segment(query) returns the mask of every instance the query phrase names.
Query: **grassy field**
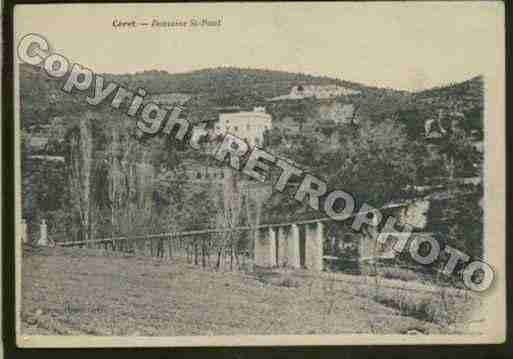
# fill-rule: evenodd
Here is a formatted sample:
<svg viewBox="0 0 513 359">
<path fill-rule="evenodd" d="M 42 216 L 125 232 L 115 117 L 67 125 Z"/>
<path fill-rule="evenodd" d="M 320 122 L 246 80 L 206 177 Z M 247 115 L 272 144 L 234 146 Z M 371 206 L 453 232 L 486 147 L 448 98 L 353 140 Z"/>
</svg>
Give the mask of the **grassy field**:
<svg viewBox="0 0 513 359">
<path fill-rule="evenodd" d="M 278 334 L 407 333 L 463 333 L 466 329 L 466 314 L 475 301 L 467 295 L 436 291 L 408 290 L 400 284 L 364 277 L 324 274 L 312 275 L 304 271 L 285 272 L 233 271 L 217 271 L 188 264 L 185 260 L 161 260 L 147 257 L 111 256 L 82 249 L 47 248 L 43 249 L 26 248 L 23 254 L 21 330 L 24 335 L 93 335 L 150 336 Z"/>
</svg>

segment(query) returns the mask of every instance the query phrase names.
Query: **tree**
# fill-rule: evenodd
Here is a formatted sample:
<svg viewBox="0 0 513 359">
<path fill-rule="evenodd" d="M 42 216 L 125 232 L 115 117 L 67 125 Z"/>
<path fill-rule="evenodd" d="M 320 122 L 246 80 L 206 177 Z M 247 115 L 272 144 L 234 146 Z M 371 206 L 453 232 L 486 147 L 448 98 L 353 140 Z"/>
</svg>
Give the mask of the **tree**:
<svg viewBox="0 0 513 359">
<path fill-rule="evenodd" d="M 408 139 L 402 126 L 393 120 L 385 120 L 379 123 L 372 123 L 364 122 L 355 135 L 344 139 L 340 148 L 324 156 L 321 165 L 325 171 L 330 187 L 349 191 L 357 196 L 357 201 L 361 203 L 368 201 L 377 206 L 382 206 L 389 202 L 403 197 L 408 194 L 406 188 L 414 182 L 416 175 L 417 167 L 413 153 L 414 146 Z"/>
<path fill-rule="evenodd" d="M 69 170 L 68 175 L 70 185 L 71 203 L 78 218 L 79 226 L 79 240 L 89 240 L 91 235 L 91 176 L 93 161 L 93 148 L 91 114 L 87 113 L 78 119 L 78 125 L 70 131 L 68 139 L 69 147 L 68 145 L 67 161 Z"/>
<path fill-rule="evenodd" d="M 414 141 L 420 138 L 424 135 L 424 115 L 418 109 L 414 108 L 415 109 L 403 110 L 398 112 L 396 116 L 397 116 L 399 122 L 405 126 L 405 130 L 408 138 Z"/>
</svg>

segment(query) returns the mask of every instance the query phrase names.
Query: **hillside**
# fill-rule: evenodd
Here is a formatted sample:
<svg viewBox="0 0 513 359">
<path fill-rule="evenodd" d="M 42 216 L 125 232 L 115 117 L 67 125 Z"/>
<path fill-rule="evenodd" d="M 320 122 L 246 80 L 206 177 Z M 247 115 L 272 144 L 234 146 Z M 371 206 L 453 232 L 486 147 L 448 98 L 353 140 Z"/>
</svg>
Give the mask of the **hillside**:
<svg viewBox="0 0 513 359">
<path fill-rule="evenodd" d="M 473 112 L 482 113 L 484 102 L 484 82 L 482 76 L 477 76 L 464 82 L 451 84 L 447 86 L 437 87 L 419 92 L 412 97 L 419 110 L 443 109 L 449 111 L 456 110 L 465 114 Z"/>
<path fill-rule="evenodd" d="M 70 116 L 83 113 L 88 107 L 83 94 L 75 94 L 72 96 L 61 90 L 63 84 L 63 80 L 57 80 L 50 77 L 43 70 L 27 65 L 20 65 L 20 100 L 21 122 L 22 128 L 27 129 L 34 125 L 41 126 L 48 125 L 53 117 L 60 116 Z"/>
<path fill-rule="evenodd" d="M 356 83 L 333 78 L 278 71 L 222 67 L 175 74 L 162 71 L 148 71 L 132 74 L 115 75 L 105 74 L 106 78 L 124 85 L 131 89 L 144 88 L 151 94 L 186 94 L 191 97 L 186 110 L 194 120 L 217 117 L 217 108 L 224 107 L 250 108 L 256 105 L 267 105 L 267 99 L 289 93 L 291 88 L 299 84 L 308 85 L 337 85 L 360 91 L 361 94 L 350 99 L 359 110 L 362 118 L 377 121 L 387 118 L 400 118 L 409 123 L 408 127 L 422 127 L 425 119 L 436 115 L 439 109 L 451 110 L 456 109 L 464 114 L 471 128 L 482 129 L 483 90 L 483 78 L 479 76 L 460 83 L 430 89 L 416 93 L 371 87 Z M 29 127 L 33 124 L 46 124 L 51 116 L 61 116 L 82 111 L 86 105 L 75 96 L 69 96 L 60 91 L 60 81 L 52 80 L 42 72 L 27 65 L 22 65 L 20 86 L 22 99 L 21 106 L 23 127 Z"/>
<path fill-rule="evenodd" d="M 469 99 L 479 100 L 483 94 L 483 76 L 476 76 L 468 80 L 458 83 L 454 83 L 446 86 L 436 87 L 418 92 L 416 93 L 415 98 L 420 99 L 442 97 L 453 97 L 457 96 Z"/>
<path fill-rule="evenodd" d="M 367 89 L 365 85 L 327 77 L 312 76 L 307 74 L 278 71 L 230 67 L 219 67 L 217 68 L 204 69 L 183 73 L 172 74 L 165 71 L 149 71 L 120 75 L 104 74 L 109 78 L 132 88 L 143 87 L 151 93 L 160 93 L 177 92 L 193 94 L 222 93 L 232 94 L 236 92 L 267 98 L 288 93 L 291 87 L 298 84 L 309 85 L 341 85 L 352 89 L 363 90 Z"/>
<path fill-rule="evenodd" d="M 406 92 L 370 87 L 360 84 L 327 77 L 314 76 L 305 74 L 266 70 L 224 67 L 200 70 L 184 73 L 172 74 L 165 71 L 148 71 L 132 74 L 115 75 L 111 74 L 103 74 L 107 80 L 114 81 L 133 90 L 140 88 L 146 89 L 149 94 L 186 94 L 192 98 L 187 107 L 195 117 L 211 117 L 216 115 L 215 108 L 220 107 L 232 107 L 251 108 L 252 106 L 265 104 L 267 99 L 289 93 L 292 87 L 298 85 L 337 85 L 360 91 L 363 104 L 372 103 L 377 99 L 392 99 L 394 103 L 397 98 L 408 97 Z M 84 103 L 76 96 L 68 96 L 60 90 L 61 82 L 50 78 L 42 71 L 27 65 L 22 65 L 20 70 L 21 76 L 20 85 L 21 89 L 23 125 L 28 127 L 34 123 L 45 124 L 50 117 L 83 111 Z"/>
<path fill-rule="evenodd" d="M 412 185 L 429 185 L 445 183 L 447 178 L 474 177 L 480 175 L 482 156 L 458 128 L 461 122 L 474 123 L 476 128 L 466 131 L 476 143 L 475 129 L 482 129 L 482 118 L 479 111 L 482 106 L 482 81 L 477 78 L 464 83 L 416 94 L 366 88 L 361 94 L 319 99 L 311 97 L 282 101 L 261 102 L 272 116 L 271 131 L 266 131 L 261 138 L 263 145 L 279 157 L 287 158 L 314 173 L 321 174 L 331 188 L 349 188 L 358 195 L 358 204 L 365 202 L 383 204 L 410 196 Z M 214 218 L 217 196 L 209 199 L 207 192 L 196 193 L 189 201 L 179 196 L 190 192 L 176 185 L 160 189 L 152 185 L 151 174 L 153 170 L 170 170 L 189 159 L 197 160 L 202 165 L 209 165 L 182 141 L 174 141 L 172 136 L 139 137 L 135 132 L 135 121 L 109 105 L 111 97 L 102 107 L 93 109 L 83 100 L 86 94 L 68 95 L 59 90 L 60 83 L 48 78 L 43 72 L 26 68 L 21 77 L 23 140 L 24 159 L 36 155 L 61 156 L 62 173 L 50 172 L 46 167 L 40 170 L 30 161 L 24 162 L 24 179 L 37 193 L 26 201 L 23 214 L 50 212 L 75 205 L 73 210 L 55 214 L 50 223 L 55 224 L 56 232 L 67 232 L 67 223 L 76 222 L 91 239 L 113 233 L 104 218 L 111 218 L 115 210 L 121 233 L 138 231 L 149 226 L 168 231 L 171 224 L 187 230 L 198 224 L 201 218 Z M 219 99 L 226 98 L 242 109 L 256 99 L 242 95 L 257 88 L 240 84 L 252 82 L 243 76 L 244 72 L 238 72 L 232 83 L 225 79 L 213 80 L 215 91 L 192 94 L 183 114 L 189 119 L 202 121 L 223 111 Z M 434 142 L 426 139 L 425 122 L 442 108 L 466 112 L 452 120 L 448 111 L 447 135 L 437 137 L 437 149 L 430 145 Z M 267 213 L 289 213 L 297 218 L 301 209 L 292 194 L 284 193 L 279 201 L 272 203 Z M 78 207 L 84 214 L 89 212 L 95 205 L 94 234 L 80 220 Z M 110 183 L 114 183 L 119 201 L 118 209 L 112 207 Z M 82 209 L 74 203 L 82 203 L 77 196 L 85 192 L 89 199 Z M 194 216 L 175 217 L 177 222 L 167 220 L 175 213 L 194 213 Z M 216 83 L 220 86 L 232 86 L 232 93 L 217 90 Z M 465 101 L 465 109 L 450 109 L 458 101 Z M 445 162 L 448 154 L 453 157 L 455 165 L 450 168 Z M 354 108 L 353 115 L 345 117 L 344 106 Z M 282 86 L 267 78 L 266 87 Z M 56 194 L 40 184 L 45 183 L 60 191 Z M 86 185 L 79 187 L 80 181 L 70 179 L 86 177 Z M 291 74 L 273 73 L 273 77 L 282 76 L 290 78 Z M 182 203 L 191 203 L 191 209 L 183 210 Z M 73 233 L 73 238 L 82 238 L 82 233 Z M 132 206 L 141 210 L 124 212 Z M 131 218 L 131 213 L 137 213 L 138 219 Z"/>
<path fill-rule="evenodd" d="M 483 114 L 484 102 L 484 81 L 482 76 L 477 76 L 468 80 L 458 83 L 451 84 L 447 86 L 437 87 L 412 94 L 409 103 L 402 107 L 396 116 L 405 124 L 408 129 L 410 134 L 415 135 L 423 131 L 424 121 L 429 118 L 437 118 L 439 110 L 443 110 L 445 114 L 449 114 L 457 112 L 464 115 L 464 119 L 461 125 L 467 131 L 477 133 L 477 138 L 482 138 L 484 122 Z"/>
</svg>

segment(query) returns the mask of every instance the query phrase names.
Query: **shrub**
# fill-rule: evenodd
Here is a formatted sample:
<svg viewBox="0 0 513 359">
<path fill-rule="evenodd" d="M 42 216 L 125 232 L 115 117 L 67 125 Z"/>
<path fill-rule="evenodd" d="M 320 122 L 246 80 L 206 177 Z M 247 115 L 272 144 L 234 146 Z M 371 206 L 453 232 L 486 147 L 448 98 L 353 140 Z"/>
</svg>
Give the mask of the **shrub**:
<svg viewBox="0 0 513 359">
<path fill-rule="evenodd" d="M 290 277 L 285 277 L 277 284 L 278 286 L 289 287 L 289 288 L 292 287 L 296 288 L 300 286 L 299 282 L 296 280 Z"/>
<path fill-rule="evenodd" d="M 378 270 L 381 275 L 385 278 L 390 279 L 398 279 L 404 281 L 418 281 L 422 279 L 422 275 L 417 273 L 412 270 L 408 269 L 393 267 L 385 267 L 387 268 L 382 268 Z"/>
<path fill-rule="evenodd" d="M 397 309 L 404 315 L 413 317 L 422 320 L 445 325 L 454 323 L 461 319 L 470 312 L 469 308 L 477 303 L 474 297 L 462 294 L 453 289 L 441 288 L 435 292 L 399 289 L 380 288 L 382 289 L 374 296 L 374 300 L 389 307 Z"/>
</svg>

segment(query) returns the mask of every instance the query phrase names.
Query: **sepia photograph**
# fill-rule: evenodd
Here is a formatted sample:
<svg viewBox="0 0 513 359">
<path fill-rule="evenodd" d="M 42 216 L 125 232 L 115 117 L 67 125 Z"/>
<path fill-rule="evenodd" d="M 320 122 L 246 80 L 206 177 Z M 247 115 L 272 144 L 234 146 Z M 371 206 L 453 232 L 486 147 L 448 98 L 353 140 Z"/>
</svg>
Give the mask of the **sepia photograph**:
<svg viewBox="0 0 513 359">
<path fill-rule="evenodd" d="M 496 1 L 412 2 L 316 2 L 17 5 L 14 9 L 14 47 L 16 214 L 16 342 L 19 347 L 66 347 L 429 344 L 504 343 L 506 331 L 505 232 L 505 184 L 504 5 Z"/>
</svg>

